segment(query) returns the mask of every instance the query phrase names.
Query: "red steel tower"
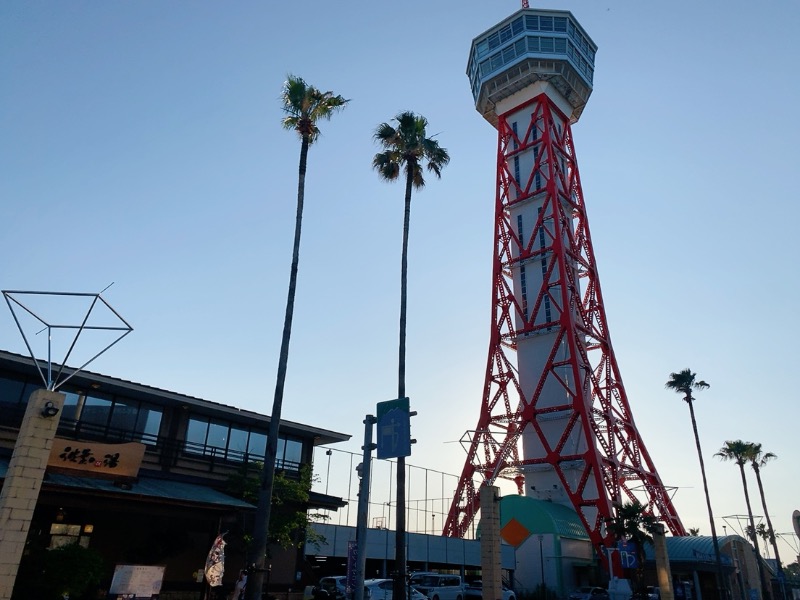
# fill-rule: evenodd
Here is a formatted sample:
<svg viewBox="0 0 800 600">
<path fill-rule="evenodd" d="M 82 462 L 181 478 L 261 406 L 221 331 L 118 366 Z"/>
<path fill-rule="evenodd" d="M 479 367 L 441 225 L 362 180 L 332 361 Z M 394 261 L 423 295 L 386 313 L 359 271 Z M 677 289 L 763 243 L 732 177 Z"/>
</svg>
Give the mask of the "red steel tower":
<svg viewBox="0 0 800 600">
<path fill-rule="evenodd" d="M 484 391 L 477 427 L 467 435 L 468 455 L 444 529 L 444 535 L 463 537 L 479 509 L 479 487 L 504 477 L 515 480 L 520 494 L 573 506 L 597 549 L 614 541 L 605 533 L 604 519 L 612 515 L 614 505 L 637 499 L 675 535 L 686 533 L 635 425 L 611 343 L 581 184 L 571 126 L 577 121 L 591 93 L 596 46 L 569 11 L 523 9 L 473 40 L 468 70 L 477 109 L 498 131 L 494 238 L 492 323 Z"/>
</svg>

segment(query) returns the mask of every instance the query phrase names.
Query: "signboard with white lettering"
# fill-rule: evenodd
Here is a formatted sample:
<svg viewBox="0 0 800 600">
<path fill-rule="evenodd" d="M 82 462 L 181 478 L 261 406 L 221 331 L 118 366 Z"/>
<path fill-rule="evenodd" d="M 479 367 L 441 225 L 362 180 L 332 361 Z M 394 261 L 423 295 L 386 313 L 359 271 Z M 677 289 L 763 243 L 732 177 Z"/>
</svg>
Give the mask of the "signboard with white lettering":
<svg viewBox="0 0 800 600">
<path fill-rule="evenodd" d="M 637 547 L 633 541 L 629 540 L 622 540 L 618 542 L 618 550 L 620 554 L 620 560 L 623 568 L 634 569 L 638 568 Z"/>
</svg>

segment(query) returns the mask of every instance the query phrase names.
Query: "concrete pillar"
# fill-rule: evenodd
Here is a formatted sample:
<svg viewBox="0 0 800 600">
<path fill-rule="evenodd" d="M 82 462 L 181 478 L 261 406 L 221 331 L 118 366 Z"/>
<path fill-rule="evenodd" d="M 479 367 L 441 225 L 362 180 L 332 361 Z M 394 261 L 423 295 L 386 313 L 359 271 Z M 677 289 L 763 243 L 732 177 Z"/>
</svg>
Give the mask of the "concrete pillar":
<svg viewBox="0 0 800 600">
<path fill-rule="evenodd" d="M 674 593 L 672 585 L 672 581 L 671 572 L 665 537 L 664 526 L 659 524 L 658 529 L 652 533 L 656 566 L 657 578 L 660 591 L 660 596 L 661 600 L 674 600 Z"/>
<path fill-rule="evenodd" d="M 500 519 L 500 491 L 498 487 L 483 485 L 480 490 L 481 524 L 481 537 L 480 541 L 482 576 L 482 600 L 502 600 L 502 577 Z"/>
<path fill-rule="evenodd" d="M 23 551 L 58 425 L 60 414 L 65 398 L 63 394 L 42 389 L 32 392 L 18 435 L 0 496 L 0 592 L 0 600 L 10 600 Z M 47 408 L 51 414 L 55 409 L 56 415 L 46 416 L 42 412 Z"/>
</svg>

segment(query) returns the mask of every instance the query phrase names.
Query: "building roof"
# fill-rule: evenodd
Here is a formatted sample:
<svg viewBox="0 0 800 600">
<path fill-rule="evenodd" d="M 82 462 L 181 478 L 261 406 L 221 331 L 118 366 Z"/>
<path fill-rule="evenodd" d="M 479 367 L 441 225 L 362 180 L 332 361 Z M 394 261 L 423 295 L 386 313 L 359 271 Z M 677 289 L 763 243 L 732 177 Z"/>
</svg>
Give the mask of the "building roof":
<svg viewBox="0 0 800 600">
<path fill-rule="evenodd" d="M 713 538 L 709 536 L 683 536 L 679 537 L 670 536 L 666 537 L 667 552 L 671 563 L 681 562 L 694 563 L 701 563 L 705 562 L 716 563 L 715 554 L 713 544 Z M 733 539 L 744 539 L 737 536 L 718 536 L 718 542 L 720 549 Z M 653 545 L 647 544 L 645 548 L 646 560 L 655 560 Z M 730 556 L 721 552 L 721 559 L 723 566 L 730 566 L 732 562 Z"/>
<path fill-rule="evenodd" d="M 111 393 L 118 393 L 142 400 L 156 400 L 163 405 L 191 407 L 197 413 L 206 412 L 210 415 L 223 416 L 244 423 L 261 422 L 266 430 L 271 419 L 266 415 L 142 384 L 83 370 L 69 380 L 72 386 L 92 388 Z M 283 419 L 280 426 L 281 432 L 313 439 L 315 445 L 325 445 L 349 440 L 353 436 Z M 0 350 L 0 368 L 24 373 L 39 378 L 39 373 L 34 362 L 30 357 Z M 40 360 L 40 368 L 47 368 Z M 61 367 L 54 364 L 54 368 Z"/>
<path fill-rule="evenodd" d="M 180 481 L 143 477 L 121 487 L 112 480 L 48 472 L 42 484 L 43 490 L 78 491 L 90 491 L 96 495 L 105 495 L 138 500 L 166 501 L 186 505 L 201 505 L 209 508 L 226 509 L 255 509 L 255 506 L 209 487 Z M 0 478 L 4 479 L 8 468 L 8 461 L 0 458 Z"/>
<path fill-rule="evenodd" d="M 531 533 L 553 534 L 563 538 L 568 538 L 582 540 L 589 540 L 588 534 L 574 509 L 557 503 L 516 495 L 509 495 L 500 499 L 500 522 L 501 530 L 513 520 L 522 526 Z"/>
</svg>

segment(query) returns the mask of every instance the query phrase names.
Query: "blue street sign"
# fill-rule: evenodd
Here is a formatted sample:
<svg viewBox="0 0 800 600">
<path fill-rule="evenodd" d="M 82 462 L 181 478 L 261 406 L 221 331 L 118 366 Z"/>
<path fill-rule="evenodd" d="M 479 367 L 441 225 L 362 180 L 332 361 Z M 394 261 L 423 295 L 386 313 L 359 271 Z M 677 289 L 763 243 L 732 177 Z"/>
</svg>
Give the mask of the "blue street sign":
<svg viewBox="0 0 800 600">
<path fill-rule="evenodd" d="M 409 399 L 408 397 L 377 403 L 377 459 L 396 458 L 410 456 L 411 452 Z"/>
<path fill-rule="evenodd" d="M 637 548 L 635 543 L 629 540 L 622 540 L 618 542 L 618 550 L 620 554 L 620 560 L 623 568 L 633 569 L 638 568 L 637 552 Z"/>
</svg>

